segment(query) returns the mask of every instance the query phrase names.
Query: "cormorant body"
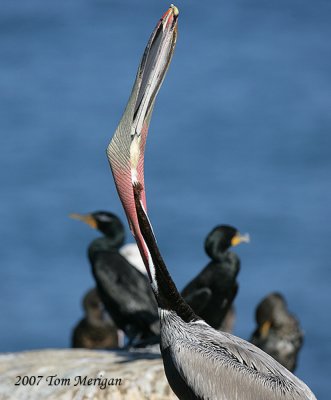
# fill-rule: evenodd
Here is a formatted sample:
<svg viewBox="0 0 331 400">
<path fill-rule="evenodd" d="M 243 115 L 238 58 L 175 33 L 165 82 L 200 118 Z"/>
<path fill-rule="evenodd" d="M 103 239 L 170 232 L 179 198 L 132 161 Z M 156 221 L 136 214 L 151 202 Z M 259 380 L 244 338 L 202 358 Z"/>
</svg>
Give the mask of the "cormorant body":
<svg viewBox="0 0 331 400">
<path fill-rule="evenodd" d="M 96 289 L 95 288 L 88 291 L 84 297 L 83 302 L 83 308 L 86 316 L 77 324 L 72 333 L 72 347 L 75 348 L 102 349 L 113 348 L 118 348 L 118 337 L 117 328 L 111 318 L 106 314 L 102 303 Z"/>
<path fill-rule="evenodd" d="M 256 317 L 257 327 L 250 340 L 255 345 L 270 355 L 281 364 L 285 366 L 289 370 L 293 372 L 296 367 L 298 354 L 302 346 L 304 334 L 300 327 L 298 320 L 288 311 L 286 302 L 283 296 L 278 293 L 271 293 L 260 302 L 256 310 Z"/>
<path fill-rule="evenodd" d="M 157 306 L 148 281 L 147 277 L 126 259 L 125 255 L 129 250 L 130 259 L 135 259 L 137 254 L 132 245 L 123 249 L 125 238 L 125 228 L 117 215 L 107 211 L 97 211 L 87 214 L 72 214 L 71 218 L 81 220 L 105 235 L 93 241 L 89 246 L 88 253 L 94 278 L 102 301 L 107 311 L 117 325 L 129 338 L 129 345 L 142 340 L 147 342 L 151 338 L 155 342 L 155 335 L 159 336 L 159 327 Z"/>
<path fill-rule="evenodd" d="M 215 329 L 221 329 L 224 318 L 230 309 L 238 290 L 237 276 L 240 269 L 240 261 L 238 257 L 235 253 L 228 251 L 230 246 L 238 244 L 243 241 L 247 241 L 247 235 L 241 235 L 234 227 L 227 225 L 221 225 L 214 228 L 207 236 L 205 242 L 205 250 L 211 259 L 208 265 L 183 289 L 181 293 L 188 303 L 196 312 L 199 316 Z M 200 308 L 198 311 L 188 298 L 201 290 L 205 290 L 206 296 L 200 303 Z M 231 314 L 235 313 L 232 309 Z"/>
<path fill-rule="evenodd" d="M 94 240 L 89 246 L 88 253 L 93 273 L 101 299 L 106 309 L 113 319 L 118 328 L 124 331 L 129 338 L 131 343 L 137 340 L 144 340 L 159 334 L 159 323 L 156 303 L 147 277 L 135 268 L 113 247 L 110 239 L 106 237 L 101 237 Z"/>
</svg>

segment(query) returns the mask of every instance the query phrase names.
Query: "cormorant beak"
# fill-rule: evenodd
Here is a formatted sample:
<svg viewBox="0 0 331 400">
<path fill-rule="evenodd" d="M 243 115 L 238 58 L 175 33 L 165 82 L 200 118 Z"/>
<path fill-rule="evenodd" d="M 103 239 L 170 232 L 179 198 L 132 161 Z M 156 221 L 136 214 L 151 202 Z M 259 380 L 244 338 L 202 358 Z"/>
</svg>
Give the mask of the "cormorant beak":
<svg viewBox="0 0 331 400">
<path fill-rule="evenodd" d="M 266 338 L 268 336 L 271 326 L 271 322 L 267 320 L 267 321 L 264 322 L 259 329 L 260 334 L 262 338 Z"/>
<path fill-rule="evenodd" d="M 107 154 L 114 178 L 117 190 L 127 216 L 131 230 L 136 239 L 146 265 L 148 254 L 147 249 L 143 242 L 139 226 L 133 188 L 138 185 L 140 189 L 139 196 L 143 209 L 147 212 L 144 182 L 144 153 L 149 125 L 157 93 L 160 88 L 173 55 L 177 36 L 177 25 L 179 10 L 172 4 L 159 21 L 152 33 L 139 66 L 135 82 L 126 109 L 112 139 L 107 148 Z"/>
<path fill-rule="evenodd" d="M 248 233 L 242 234 L 241 235 L 238 231 L 235 236 L 231 239 L 231 246 L 235 246 L 241 243 L 246 242 L 244 243 L 249 243 L 250 241 L 250 237 Z"/>
<path fill-rule="evenodd" d="M 73 213 L 69 215 L 70 218 L 82 221 L 84 222 L 94 229 L 97 229 L 97 224 L 96 219 L 91 215 L 93 214 L 83 214 Z"/>
</svg>

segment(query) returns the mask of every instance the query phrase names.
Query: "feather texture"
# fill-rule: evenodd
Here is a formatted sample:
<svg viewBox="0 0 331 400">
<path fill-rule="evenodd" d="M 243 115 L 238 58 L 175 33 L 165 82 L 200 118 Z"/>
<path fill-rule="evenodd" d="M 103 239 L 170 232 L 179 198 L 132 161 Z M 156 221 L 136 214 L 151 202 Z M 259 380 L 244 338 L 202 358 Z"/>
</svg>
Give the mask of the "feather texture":
<svg viewBox="0 0 331 400">
<path fill-rule="evenodd" d="M 309 400 L 316 399 L 308 387 L 285 368 L 268 355 L 250 343 L 233 335 L 217 331 L 212 328 L 202 321 L 184 323 L 174 312 L 161 312 L 161 352 L 169 351 L 175 367 L 187 384 L 193 391 L 197 399 L 236 400 Z M 189 396 L 180 397 L 180 400 L 193 399 Z"/>
</svg>

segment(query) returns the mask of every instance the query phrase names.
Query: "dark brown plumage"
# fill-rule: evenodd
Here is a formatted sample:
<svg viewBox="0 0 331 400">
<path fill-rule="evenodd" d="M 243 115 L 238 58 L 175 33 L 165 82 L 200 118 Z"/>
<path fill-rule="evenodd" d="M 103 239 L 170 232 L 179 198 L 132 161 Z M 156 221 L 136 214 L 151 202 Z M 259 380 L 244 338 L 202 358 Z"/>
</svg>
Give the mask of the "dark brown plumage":
<svg viewBox="0 0 331 400">
<path fill-rule="evenodd" d="M 117 329 L 113 321 L 105 311 L 96 288 L 88 291 L 84 297 L 83 302 L 83 308 L 86 316 L 79 322 L 73 330 L 72 337 L 72 347 L 75 348 L 101 349 L 112 348 L 118 348 L 118 336 Z"/>
<path fill-rule="evenodd" d="M 288 311 L 286 302 L 283 296 L 278 293 L 271 293 L 260 302 L 256 310 L 256 317 L 257 327 L 251 338 L 252 343 L 270 355 L 289 370 L 293 372 L 296 367 L 298 354 L 303 344 L 303 332 L 300 327 L 299 321 Z"/>
</svg>

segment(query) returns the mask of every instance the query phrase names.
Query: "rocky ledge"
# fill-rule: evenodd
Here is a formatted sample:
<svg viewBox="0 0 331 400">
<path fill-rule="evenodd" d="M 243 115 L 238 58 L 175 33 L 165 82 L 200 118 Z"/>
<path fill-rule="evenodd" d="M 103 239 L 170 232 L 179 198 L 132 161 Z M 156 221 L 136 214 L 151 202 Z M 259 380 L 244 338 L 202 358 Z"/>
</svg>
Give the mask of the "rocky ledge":
<svg viewBox="0 0 331 400">
<path fill-rule="evenodd" d="M 168 385 L 164 372 L 162 360 L 159 354 L 147 352 L 108 351 L 100 351 L 65 349 L 58 350 L 48 349 L 50 350 L 29 351 L 17 353 L 0 354 L 0 399 L 5 400 L 15 400 L 19 399 L 26 400 L 88 400 L 142 400 L 173 400 L 177 399 Z"/>
</svg>

